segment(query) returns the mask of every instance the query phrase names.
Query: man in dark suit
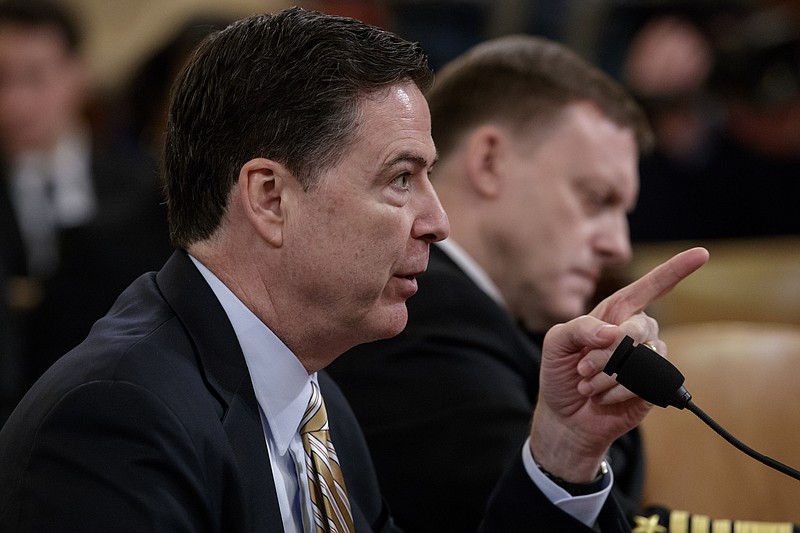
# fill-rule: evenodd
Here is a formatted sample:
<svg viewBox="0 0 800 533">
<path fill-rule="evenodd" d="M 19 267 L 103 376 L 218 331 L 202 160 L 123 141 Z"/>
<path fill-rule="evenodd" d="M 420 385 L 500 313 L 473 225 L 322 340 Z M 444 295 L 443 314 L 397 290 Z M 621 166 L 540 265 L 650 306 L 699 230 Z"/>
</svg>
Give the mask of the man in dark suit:
<svg viewBox="0 0 800 533">
<path fill-rule="evenodd" d="M 390 531 L 396 529 L 383 502 L 360 429 L 345 400 L 323 369 L 353 345 L 398 334 L 407 321 L 406 300 L 417 292 L 416 278 L 426 267 L 430 243 L 446 238 L 450 226 L 427 176 L 437 155 L 430 134 L 430 115 L 422 92 L 433 80 L 422 49 L 391 34 L 356 21 L 297 9 L 243 19 L 204 41 L 177 81 L 171 104 L 164 167 L 171 236 L 179 249 L 160 271 L 136 279 L 82 343 L 52 366 L 25 396 L 0 433 L 0 527 L 5 531 L 142 531 Z M 641 420 L 650 407 L 599 371 L 624 333 L 657 343 L 657 324 L 640 310 L 707 260 L 706 251 L 685 252 L 610 298 L 606 304 L 628 319 L 619 327 L 587 315 L 552 329 L 544 345 L 542 373 L 552 377 L 538 404 L 529 440 L 498 485 L 483 520 L 485 531 L 589 531 L 596 522 L 606 531 L 624 531 L 626 524 L 608 493 L 612 479 L 602 466 L 609 443 Z M 545 472 L 580 485 L 595 505 L 587 517 L 541 489 Z"/>
<path fill-rule="evenodd" d="M 562 45 L 541 38 L 516 36 L 501 38 L 478 45 L 443 68 L 427 98 L 432 112 L 432 133 L 440 155 L 433 181 L 451 221 L 452 237 L 432 247 L 428 271 L 419 278 L 420 293 L 409 301 L 409 324 L 399 336 L 356 347 L 332 365 L 330 372 L 346 394 L 364 429 L 386 497 L 399 523 L 410 531 L 472 530 L 481 519 L 482 508 L 497 480 L 529 432 L 529 414 L 538 395 L 541 338 L 550 326 L 585 313 L 604 268 L 626 262 L 631 254 L 626 218 L 638 194 L 637 154 L 651 145 L 652 135 L 640 108 L 619 84 Z M 616 496 L 629 516 L 637 509 L 642 485 L 642 459 L 638 433 L 634 430 L 616 442 L 611 451 Z M 390 435 L 402 433 L 410 445 L 398 450 Z M 412 463 L 427 471 L 422 481 L 413 477 Z M 468 457 L 476 457 L 465 470 L 453 466 Z"/>
<path fill-rule="evenodd" d="M 92 324 L 108 310 L 118 294 L 141 273 L 158 268 L 170 254 L 165 217 L 160 201 L 157 174 L 154 163 L 94 131 L 85 114 L 93 94 L 82 52 L 80 27 L 63 5 L 47 0 L 6 0 L 0 3 L 0 255 L 5 256 L 14 287 L 32 289 L 14 291 L 13 308 L 21 342 L 20 350 L 26 369 L 22 387 L 26 389 L 55 359 L 84 338 Z"/>
</svg>

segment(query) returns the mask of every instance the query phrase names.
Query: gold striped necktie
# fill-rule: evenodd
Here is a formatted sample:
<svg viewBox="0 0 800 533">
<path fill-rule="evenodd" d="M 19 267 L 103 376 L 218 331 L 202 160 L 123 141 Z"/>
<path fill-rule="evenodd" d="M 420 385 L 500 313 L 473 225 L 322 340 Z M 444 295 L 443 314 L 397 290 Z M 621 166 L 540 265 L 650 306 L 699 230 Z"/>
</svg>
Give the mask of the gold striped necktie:
<svg viewBox="0 0 800 533">
<path fill-rule="evenodd" d="M 318 385 L 312 381 L 312 394 L 301 424 L 300 432 L 306 457 L 306 465 L 315 523 L 317 533 L 351 533 L 355 531 L 349 502 L 343 477 L 335 450 L 330 440 L 327 414 Z"/>
</svg>

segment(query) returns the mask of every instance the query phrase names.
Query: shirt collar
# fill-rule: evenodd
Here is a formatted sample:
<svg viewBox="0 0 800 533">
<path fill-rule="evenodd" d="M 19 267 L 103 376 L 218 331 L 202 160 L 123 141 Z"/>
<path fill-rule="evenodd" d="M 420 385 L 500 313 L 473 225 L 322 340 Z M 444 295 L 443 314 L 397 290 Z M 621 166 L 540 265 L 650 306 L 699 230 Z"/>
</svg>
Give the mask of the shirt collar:
<svg viewBox="0 0 800 533">
<path fill-rule="evenodd" d="M 488 275 L 466 251 L 451 238 L 449 238 L 435 244 L 453 261 L 457 264 L 472 281 L 503 308 L 507 308 L 505 301 L 497 285 L 492 281 Z"/>
<path fill-rule="evenodd" d="M 291 441 L 298 433 L 301 421 L 311 395 L 311 381 L 316 379 L 316 374 L 310 376 L 297 358 L 285 344 L 231 292 L 229 288 L 194 257 L 190 256 L 195 265 L 206 280 L 222 306 L 232 325 L 244 355 L 258 403 L 267 421 L 275 443 L 280 453 L 285 454 Z"/>
</svg>

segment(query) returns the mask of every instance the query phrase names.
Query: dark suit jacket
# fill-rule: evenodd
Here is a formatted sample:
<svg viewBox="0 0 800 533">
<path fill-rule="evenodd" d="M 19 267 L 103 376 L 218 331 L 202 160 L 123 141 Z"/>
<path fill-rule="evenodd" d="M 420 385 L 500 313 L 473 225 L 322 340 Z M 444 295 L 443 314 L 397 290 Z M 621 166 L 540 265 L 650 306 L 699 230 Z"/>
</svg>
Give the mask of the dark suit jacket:
<svg viewBox="0 0 800 533">
<path fill-rule="evenodd" d="M 510 462 L 516 462 L 527 434 L 538 390 L 540 351 L 513 319 L 436 246 L 432 246 L 427 273 L 418 278 L 419 292 L 408 301 L 409 321 L 404 331 L 396 337 L 356 347 L 335 361 L 328 369 L 349 400 L 367 438 L 382 488 L 398 524 L 410 532 L 474 531 L 482 518 L 491 491 Z M 613 461 L 615 474 L 625 489 L 627 473 L 622 459 L 640 467 L 638 440 L 634 441 L 631 453 Z M 397 444 L 396 435 L 403 435 L 402 446 Z M 634 477 L 641 480 L 640 470 Z"/>
<path fill-rule="evenodd" d="M 4 531 L 282 531 L 279 509 L 255 396 L 245 361 L 233 330 L 219 302 L 185 253 L 179 250 L 158 274 L 143 275 L 122 294 L 109 313 L 94 326 L 88 338 L 51 367 L 25 396 L 0 433 L 0 529 Z M 363 436 L 342 394 L 323 372 L 320 383 L 351 502 L 357 531 L 395 531 L 382 500 Z M 486 531 L 573 531 L 574 522 L 552 506 L 516 468 L 498 488 L 497 503 L 486 525 Z"/>
<path fill-rule="evenodd" d="M 42 281 L 43 300 L 31 315 L 19 322 L 21 360 L 25 362 L 23 389 L 27 389 L 59 356 L 83 340 L 94 322 L 105 314 L 122 291 L 142 273 L 159 268 L 171 254 L 166 221 L 155 163 L 142 154 L 106 143 L 93 143 L 90 154 L 92 183 L 96 194 L 98 211 L 92 220 L 82 225 L 59 231 L 60 265 L 51 278 Z M 29 276 L 23 243 L 12 204 L 6 170 L 0 172 L 0 260 L 4 261 L 11 276 Z"/>
<path fill-rule="evenodd" d="M 0 290 L 4 291 L 0 293 L 0 429 L 15 406 L 21 395 L 20 361 L 18 355 L 16 332 L 12 326 L 13 317 L 8 307 L 8 303 L 5 297 L 5 290 L 7 279 L 3 262 L 0 256 Z"/>
</svg>

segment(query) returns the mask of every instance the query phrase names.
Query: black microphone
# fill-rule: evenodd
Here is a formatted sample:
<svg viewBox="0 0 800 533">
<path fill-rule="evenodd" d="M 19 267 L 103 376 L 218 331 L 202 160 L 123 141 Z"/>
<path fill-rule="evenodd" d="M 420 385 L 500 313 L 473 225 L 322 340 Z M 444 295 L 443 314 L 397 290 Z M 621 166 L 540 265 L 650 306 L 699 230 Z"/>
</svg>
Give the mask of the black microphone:
<svg viewBox="0 0 800 533">
<path fill-rule="evenodd" d="M 692 396 L 683 385 L 685 377 L 673 364 L 655 351 L 641 343 L 635 347 L 633 338 L 626 335 L 614 352 L 604 368 L 604 372 L 610 376 L 616 374 L 616 381 L 644 400 L 661 407 L 673 406 L 679 409 L 687 408 L 731 444 L 744 453 L 770 467 L 795 479 L 800 480 L 800 472 L 752 449 L 737 439 L 692 402 Z"/>
<path fill-rule="evenodd" d="M 636 395 L 653 404 L 665 408 L 671 405 L 679 409 L 684 409 L 693 396 L 683 387 L 684 376 L 673 364 L 653 350 L 643 344 L 634 347 L 632 338 L 626 335 L 614 352 L 605 367 L 604 372 L 609 375 L 617 374 L 616 380 Z"/>
</svg>

